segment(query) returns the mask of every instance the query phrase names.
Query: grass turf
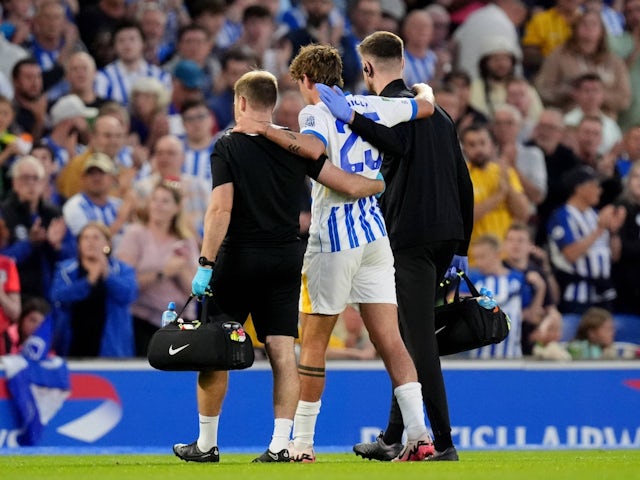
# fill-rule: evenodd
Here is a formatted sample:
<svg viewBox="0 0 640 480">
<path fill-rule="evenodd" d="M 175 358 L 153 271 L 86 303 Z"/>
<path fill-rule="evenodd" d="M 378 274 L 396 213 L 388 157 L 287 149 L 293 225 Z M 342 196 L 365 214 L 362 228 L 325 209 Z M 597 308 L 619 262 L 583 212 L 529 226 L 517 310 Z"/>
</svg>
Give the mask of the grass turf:
<svg viewBox="0 0 640 480">
<path fill-rule="evenodd" d="M 0 456 L 0 479 L 5 480 L 29 480 L 44 479 L 51 480 L 154 479 L 201 480 L 205 478 L 255 480 L 333 480 L 347 479 L 386 480 L 392 479 L 413 480 L 429 478 L 440 480 L 476 479 L 499 480 L 555 480 L 618 479 L 629 480 L 640 479 L 640 450 L 585 450 L 581 451 L 533 451 L 519 452 L 511 451 L 461 452 L 461 462 L 419 462 L 396 464 L 362 460 L 352 454 L 321 454 L 315 464 L 250 464 L 255 455 L 237 454 L 222 454 L 222 463 L 216 464 L 185 463 L 171 455 L 120 455 Z"/>
</svg>

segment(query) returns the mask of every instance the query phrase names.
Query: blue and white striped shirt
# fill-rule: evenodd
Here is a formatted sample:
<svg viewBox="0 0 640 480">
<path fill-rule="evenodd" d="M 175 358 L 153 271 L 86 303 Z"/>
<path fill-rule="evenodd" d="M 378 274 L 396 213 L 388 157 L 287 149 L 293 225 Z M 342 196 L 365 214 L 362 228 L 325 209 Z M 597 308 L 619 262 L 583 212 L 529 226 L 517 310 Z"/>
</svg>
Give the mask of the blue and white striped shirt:
<svg viewBox="0 0 640 480">
<path fill-rule="evenodd" d="M 98 221 L 108 226 L 110 226 L 115 220 L 122 201 L 121 199 L 114 197 L 109 197 L 105 205 L 101 206 L 96 204 L 83 193 L 81 192 L 69 198 L 63 207 L 63 215 L 66 225 L 74 236 L 78 235 L 83 227 L 89 222 L 94 221 Z"/>
<path fill-rule="evenodd" d="M 312 189 L 312 218 L 309 232 L 308 251 L 317 252 L 335 252 L 359 247 L 387 235 L 386 227 L 376 197 L 354 199 L 314 182 Z M 349 125 L 333 117 L 325 105 L 321 103 L 314 105 L 308 105 L 299 114 L 300 133 L 311 134 L 319 138 L 326 146 L 329 159 L 333 164 L 350 173 L 357 173 L 372 179 L 376 177 L 382 162 L 382 153 L 349 129 Z M 417 111 L 417 105 L 414 99 L 398 98 L 391 99 L 373 96 L 361 96 L 347 95 L 347 100 L 356 111 L 388 127 L 415 118 Z"/>
<path fill-rule="evenodd" d="M 592 208 L 582 211 L 572 205 L 566 204 L 553 212 L 548 222 L 548 227 L 550 254 L 550 260 L 555 268 L 570 275 L 574 275 L 588 279 L 609 279 L 611 275 L 611 266 L 610 237 L 607 231 L 603 232 L 584 254 L 572 264 L 562 255 L 562 250 L 567 246 L 581 240 L 597 229 L 598 221 L 598 213 Z M 574 302 L 582 304 L 588 304 L 597 303 L 615 298 L 615 291 L 611 289 L 601 292 L 597 292 L 595 286 L 585 281 L 576 280 L 568 283 L 562 293 L 562 297 L 565 302 Z"/>
<path fill-rule="evenodd" d="M 486 288 L 493 293 L 493 297 L 499 306 L 509 317 L 511 321 L 511 326 L 507 338 L 498 344 L 490 345 L 471 351 L 469 357 L 482 359 L 495 358 L 522 358 L 521 340 L 522 332 L 522 310 L 532 302 L 531 289 L 527 287 L 524 273 L 511 269 L 507 275 L 484 275 L 473 269 L 469 274 L 469 278 L 477 289 Z"/>
<path fill-rule="evenodd" d="M 403 76 L 406 84 L 410 86 L 419 83 L 427 83 L 434 78 L 437 60 L 436 54 L 431 50 L 428 51 L 424 57 L 420 58 L 414 56 L 405 50 L 404 54 L 405 62 L 405 66 Z"/>
<path fill-rule="evenodd" d="M 126 106 L 129 102 L 129 98 L 132 86 L 138 78 L 145 77 L 150 77 L 159 80 L 168 91 L 172 90 L 171 75 L 159 67 L 142 61 L 139 68 L 135 71 L 131 71 L 127 70 L 121 61 L 118 60 L 109 64 L 97 73 L 94 86 L 94 90 L 97 96 L 118 102 Z"/>
<path fill-rule="evenodd" d="M 211 179 L 211 164 L 210 159 L 216 140 L 212 140 L 208 146 L 202 149 L 196 150 L 189 147 L 186 137 L 182 135 L 181 139 L 183 142 L 185 154 L 184 162 L 182 168 L 182 172 L 186 173 L 205 180 L 210 183 Z"/>
</svg>

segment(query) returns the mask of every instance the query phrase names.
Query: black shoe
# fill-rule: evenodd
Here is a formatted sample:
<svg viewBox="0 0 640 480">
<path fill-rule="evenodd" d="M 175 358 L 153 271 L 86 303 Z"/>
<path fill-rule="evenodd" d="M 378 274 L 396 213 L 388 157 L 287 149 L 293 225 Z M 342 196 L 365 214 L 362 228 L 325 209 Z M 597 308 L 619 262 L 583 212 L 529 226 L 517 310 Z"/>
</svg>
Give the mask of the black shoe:
<svg viewBox="0 0 640 480">
<path fill-rule="evenodd" d="M 373 459 L 383 461 L 391 461 L 399 455 L 403 448 L 402 443 L 394 443 L 388 446 L 383 440 L 383 431 L 377 437 L 375 442 L 368 442 L 356 444 L 353 448 L 353 450 L 357 455 L 369 460 Z"/>
<path fill-rule="evenodd" d="M 181 459 L 188 462 L 190 461 L 197 462 L 219 462 L 219 451 L 216 445 L 206 452 L 201 452 L 197 445 L 197 441 L 190 444 L 175 444 L 173 447 L 173 453 Z"/>
<path fill-rule="evenodd" d="M 453 446 L 447 448 L 441 452 L 436 451 L 434 454 L 426 458 L 425 461 L 459 461 L 459 459 L 456 448 Z"/>
<path fill-rule="evenodd" d="M 284 449 L 276 453 L 272 452 L 272 451 L 268 449 L 258 457 L 252 460 L 252 463 L 259 463 L 282 462 L 291 462 L 290 454 L 288 449 Z"/>
</svg>

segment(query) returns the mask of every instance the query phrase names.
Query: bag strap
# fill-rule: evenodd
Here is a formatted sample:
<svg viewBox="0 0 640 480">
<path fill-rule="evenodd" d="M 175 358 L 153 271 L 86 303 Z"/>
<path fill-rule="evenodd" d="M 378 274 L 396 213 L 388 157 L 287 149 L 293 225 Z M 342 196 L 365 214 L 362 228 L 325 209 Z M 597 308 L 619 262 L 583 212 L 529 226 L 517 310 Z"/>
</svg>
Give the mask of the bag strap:
<svg viewBox="0 0 640 480">
<path fill-rule="evenodd" d="M 476 288 L 473 283 L 464 272 L 459 272 L 458 274 L 461 279 L 464 279 L 470 292 L 473 298 L 474 297 L 479 297 L 481 296 L 477 289 Z M 459 289 L 460 282 L 458 285 L 458 291 Z"/>
<path fill-rule="evenodd" d="M 193 293 L 191 293 L 186 301 L 184 305 L 180 311 L 177 316 L 177 318 L 181 318 L 182 314 L 186 309 L 189 304 L 195 296 Z"/>
</svg>

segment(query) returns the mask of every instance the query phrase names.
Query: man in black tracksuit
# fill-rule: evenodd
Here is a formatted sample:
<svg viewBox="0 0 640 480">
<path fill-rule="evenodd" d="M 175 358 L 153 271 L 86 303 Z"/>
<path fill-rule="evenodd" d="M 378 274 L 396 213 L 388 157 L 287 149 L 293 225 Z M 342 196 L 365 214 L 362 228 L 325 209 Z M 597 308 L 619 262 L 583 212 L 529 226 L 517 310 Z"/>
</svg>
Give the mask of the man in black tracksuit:
<svg viewBox="0 0 640 480">
<path fill-rule="evenodd" d="M 447 400 L 438 351 L 434 322 L 436 287 L 443 278 L 455 255 L 466 256 L 473 224 L 473 187 L 460 147 L 454 123 L 444 110 L 437 106 L 432 117 L 402 124 L 390 129 L 356 113 L 350 128 L 385 153 L 381 170 L 387 185 L 380 203 L 384 215 L 395 260 L 397 294 L 401 329 L 404 339 L 416 365 L 428 416 L 433 431 L 436 453 L 431 460 L 457 460 L 458 456 L 452 442 Z M 402 80 L 403 52 L 400 38 L 387 32 L 376 32 L 365 39 L 358 48 L 363 61 L 364 78 L 370 91 L 385 97 L 414 97 Z M 394 398 L 387 429 L 375 442 L 355 445 L 354 452 L 366 458 L 390 460 L 401 441 L 403 422 L 397 403 Z"/>
</svg>

